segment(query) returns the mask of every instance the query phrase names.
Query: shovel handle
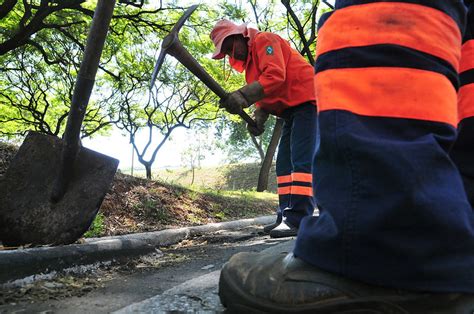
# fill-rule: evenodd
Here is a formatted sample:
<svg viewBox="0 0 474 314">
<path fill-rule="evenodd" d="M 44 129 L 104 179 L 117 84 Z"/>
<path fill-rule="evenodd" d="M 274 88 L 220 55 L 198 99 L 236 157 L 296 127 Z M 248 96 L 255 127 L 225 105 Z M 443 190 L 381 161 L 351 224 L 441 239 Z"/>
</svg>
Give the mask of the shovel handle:
<svg viewBox="0 0 474 314">
<path fill-rule="evenodd" d="M 64 134 L 64 141 L 59 168 L 59 172 L 53 187 L 51 198 L 52 202 L 57 202 L 62 199 L 67 190 L 68 185 L 72 178 L 73 172 L 73 168 L 77 154 L 79 150 L 80 135 L 80 131 L 92 90 L 94 86 L 95 78 L 98 69 L 99 63 L 115 5 L 115 0 L 99 0 L 96 7 L 88 35 L 83 58 L 74 88 L 71 105 Z"/>
</svg>

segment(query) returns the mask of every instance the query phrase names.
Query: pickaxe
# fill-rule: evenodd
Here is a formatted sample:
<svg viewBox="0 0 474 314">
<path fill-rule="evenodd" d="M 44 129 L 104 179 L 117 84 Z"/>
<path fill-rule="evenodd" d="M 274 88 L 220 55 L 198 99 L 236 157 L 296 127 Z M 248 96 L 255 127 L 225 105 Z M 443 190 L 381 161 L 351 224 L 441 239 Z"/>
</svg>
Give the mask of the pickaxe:
<svg viewBox="0 0 474 314">
<path fill-rule="evenodd" d="M 174 57 L 198 78 L 223 101 L 227 98 L 228 94 L 207 72 L 189 52 L 183 46 L 178 37 L 179 31 L 186 21 L 198 6 L 199 5 L 193 5 L 184 13 L 167 36 L 163 39 L 162 48 L 156 63 L 152 76 L 150 88 L 154 85 L 156 79 L 159 71 L 167 54 L 171 55 Z M 239 115 L 242 119 L 254 128 L 258 128 L 254 120 L 245 112 L 241 111 Z"/>
</svg>

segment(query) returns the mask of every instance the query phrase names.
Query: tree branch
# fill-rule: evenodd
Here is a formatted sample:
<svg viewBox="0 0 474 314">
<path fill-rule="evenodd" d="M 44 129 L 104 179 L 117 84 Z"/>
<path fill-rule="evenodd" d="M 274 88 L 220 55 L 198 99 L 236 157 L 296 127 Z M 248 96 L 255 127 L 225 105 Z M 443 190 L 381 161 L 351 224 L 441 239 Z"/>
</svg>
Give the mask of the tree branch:
<svg viewBox="0 0 474 314">
<path fill-rule="evenodd" d="M 4 0 L 2 4 L 0 4 L 0 19 L 1 19 L 8 15 L 14 7 L 16 4 L 18 0 Z"/>
</svg>

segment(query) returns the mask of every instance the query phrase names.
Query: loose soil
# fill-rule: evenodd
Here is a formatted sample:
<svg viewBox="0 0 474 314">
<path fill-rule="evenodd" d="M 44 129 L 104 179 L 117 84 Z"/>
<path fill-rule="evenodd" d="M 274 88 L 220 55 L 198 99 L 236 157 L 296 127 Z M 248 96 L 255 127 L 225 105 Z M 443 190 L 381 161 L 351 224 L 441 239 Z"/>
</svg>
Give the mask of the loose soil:
<svg viewBox="0 0 474 314">
<path fill-rule="evenodd" d="M 183 187 L 168 184 L 134 177 L 118 173 L 115 178 L 110 191 L 105 198 L 100 211 L 104 216 L 104 231 L 99 235 L 116 235 L 130 233 L 153 231 L 177 227 L 197 225 L 273 214 L 277 204 L 275 199 L 271 200 L 262 200 L 257 198 L 224 196 L 214 192 L 203 193 L 194 191 Z"/>
</svg>

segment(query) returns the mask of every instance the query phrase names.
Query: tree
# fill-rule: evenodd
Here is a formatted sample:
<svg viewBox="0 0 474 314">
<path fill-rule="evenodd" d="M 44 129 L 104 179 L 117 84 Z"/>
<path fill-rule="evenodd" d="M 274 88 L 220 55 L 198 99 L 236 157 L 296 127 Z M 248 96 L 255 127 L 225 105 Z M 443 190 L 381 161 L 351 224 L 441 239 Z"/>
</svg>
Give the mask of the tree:
<svg viewBox="0 0 474 314">
<path fill-rule="evenodd" d="M 301 54 L 306 57 L 310 64 L 314 65 L 314 58 L 313 53 L 315 46 L 317 34 L 317 26 L 316 15 L 320 2 L 319 0 L 306 1 L 297 1 L 283 0 L 281 1 L 285 8 L 287 13 L 287 33 L 290 40 Z M 297 11 L 299 15 L 298 17 Z"/>
<path fill-rule="evenodd" d="M 146 34 L 138 42 L 130 43 L 129 49 L 122 49 L 130 53 L 122 53 L 114 58 L 118 68 L 128 70 L 122 74 L 122 80 L 113 87 L 123 95 L 118 127 L 127 132 L 140 162 L 145 166 L 148 178 L 151 178 L 151 168 L 159 151 L 175 129 L 180 128 L 189 128 L 194 125 L 215 119 L 218 111 L 217 97 L 185 68 L 176 62 L 171 56 L 167 57 L 160 71 L 157 81 L 159 85 L 153 88 L 151 92 L 148 90 L 149 76 L 144 76 L 143 72 L 151 74 L 160 42 L 154 34 Z M 213 14 L 211 9 L 206 16 L 193 15 L 180 32 L 180 40 L 186 48 L 206 68 L 212 70 L 209 61 L 205 56 L 211 46 L 207 36 L 203 39 L 206 33 L 203 29 L 209 27 L 204 21 Z M 148 140 L 141 148 L 136 141 L 137 135 L 145 130 L 148 135 Z M 169 26 L 169 30 L 183 13 L 177 11 Z M 144 99 L 143 95 L 148 95 Z"/>
<path fill-rule="evenodd" d="M 0 125 L 1 123 L 0 134 L 6 137 L 11 138 L 25 135 L 26 131 L 33 130 L 52 135 L 60 135 L 64 130 L 65 123 L 68 113 L 74 85 L 74 74 L 78 70 L 74 62 L 50 65 L 46 64 L 26 47 L 17 48 L 17 58 L 9 61 L 9 70 L 1 74 L 0 87 Z M 104 105 L 106 101 L 103 99 L 90 102 L 86 112 L 85 122 L 82 126 L 82 137 L 86 137 L 99 132 L 103 132 L 111 124 L 111 120 L 107 118 L 111 113 L 107 111 L 108 107 Z"/>
<path fill-rule="evenodd" d="M 0 134 L 6 137 L 16 137 L 24 135 L 28 130 L 34 130 L 49 134 L 60 136 L 64 130 L 72 89 L 81 60 L 88 28 L 96 5 L 95 1 L 75 0 L 30 0 L 14 1 L 8 0 L 0 5 L 0 88 Z M 127 49 L 133 44 L 138 44 L 151 34 L 162 32 L 167 29 L 168 19 L 180 11 L 172 7 L 168 8 L 161 6 L 143 8 L 143 1 L 117 6 L 96 79 L 96 84 L 82 128 L 82 137 L 88 137 L 94 134 L 107 132 L 110 125 L 116 122 L 121 96 L 112 89 L 114 82 L 120 81 L 123 69 L 119 69 L 114 61 L 117 55 L 128 53 Z"/>
<path fill-rule="evenodd" d="M 206 152 L 212 151 L 212 147 L 207 143 L 202 132 L 198 136 L 194 136 L 196 140 L 187 147 L 181 154 L 181 158 L 182 162 L 185 167 L 189 167 L 192 174 L 190 186 L 194 184 L 195 176 L 195 169 L 199 169 L 201 166 L 201 161 L 205 159 L 206 155 Z M 202 129 L 203 128 L 197 128 L 197 129 L 205 132 L 206 128 Z"/>
<path fill-rule="evenodd" d="M 274 126 L 271 138 L 266 150 L 265 157 L 262 162 L 258 178 L 257 187 L 257 192 L 262 192 L 268 189 L 268 179 L 272 164 L 274 155 L 280 138 L 283 126 L 283 119 L 276 119 L 276 122 Z"/>
<path fill-rule="evenodd" d="M 182 127 L 188 129 L 198 121 L 208 121 L 216 118 L 216 108 L 209 104 L 212 96 L 209 90 L 204 90 L 198 81 L 183 70 L 180 71 L 180 82 L 176 77 L 166 83 L 162 83 L 151 91 L 147 91 L 148 83 L 136 78 L 130 78 L 129 90 L 120 111 L 120 120 L 117 125 L 128 133 L 139 162 L 145 166 L 147 179 L 151 179 L 152 175 L 151 170 L 153 164 L 159 151 L 175 129 Z M 145 145 L 140 149 L 136 139 L 137 133 L 147 129 L 148 139 Z M 144 107 L 139 104 L 144 100 L 140 95 L 147 94 L 149 98 Z M 155 141 L 155 136 L 159 136 L 159 140 Z"/>
<path fill-rule="evenodd" d="M 81 47 L 85 33 L 79 34 L 74 30 L 86 28 L 94 13 L 95 1 L 90 2 L 85 0 L 5 0 L 0 6 L 0 19 L 2 26 L 0 33 L 0 55 L 4 55 L 20 47 L 27 45 L 37 49 L 48 63 L 62 62 L 60 52 L 54 55 L 54 51 L 50 49 L 53 43 L 51 37 L 52 33 L 62 38 L 61 34 Z M 167 19 L 156 19 L 156 14 L 177 9 L 176 5 L 168 8 L 162 6 L 162 1 L 159 1 L 160 6 L 149 9 L 142 9 L 144 1 L 118 1 L 128 5 L 117 6 L 113 17 L 116 22 L 111 24 L 111 33 L 121 34 L 115 29 L 115 25 L 120 29 L 123 24 L 133 23 L 134 27 L 130 30 L 141 32 L 146 29 L 163 30 L 167 28 L 161 22 Z M 52 53 L 54 58 L 50 57 Z"/>
</svg>

